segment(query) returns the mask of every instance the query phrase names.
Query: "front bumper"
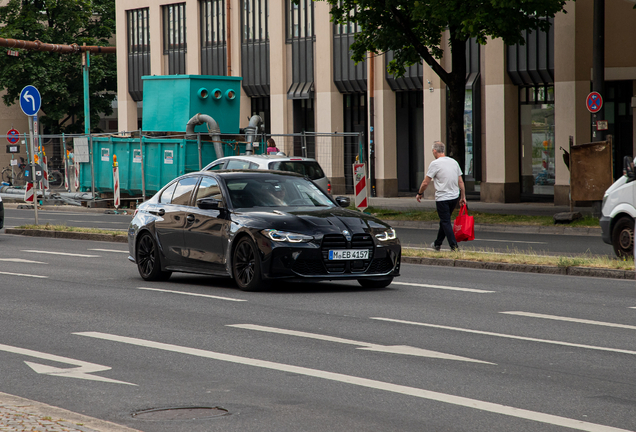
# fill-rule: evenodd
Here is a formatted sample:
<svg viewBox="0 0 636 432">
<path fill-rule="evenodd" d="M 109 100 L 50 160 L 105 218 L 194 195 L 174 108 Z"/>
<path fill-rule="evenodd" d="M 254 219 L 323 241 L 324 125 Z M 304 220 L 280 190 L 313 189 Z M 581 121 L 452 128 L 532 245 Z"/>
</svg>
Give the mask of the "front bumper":
<svg viewBox="0 0 636 432">
<path fill-rule="evenodd" d="M 612 244 L 611 235 L 611 223 L 612 219 L 610 217 L 602 216 L 599 221 L 602 232 L 602 239 L 605 243 L 610 244 Z"/>
</svg>

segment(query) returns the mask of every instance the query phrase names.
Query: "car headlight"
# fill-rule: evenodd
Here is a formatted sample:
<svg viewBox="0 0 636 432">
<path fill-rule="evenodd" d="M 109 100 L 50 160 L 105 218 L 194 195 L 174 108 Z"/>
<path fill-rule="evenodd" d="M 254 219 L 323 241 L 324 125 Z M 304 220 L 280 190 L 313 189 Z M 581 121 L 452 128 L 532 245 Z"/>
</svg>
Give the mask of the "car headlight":
<svg viewBox="0 0 636 432">
<path fill-rule="evenodd" d="M 390 229 L 381 233 L 375 235 L 375 236 L 378 240 L 383 241 L 393 240 L 397 238 L 396 231 L 392 228 L 390 228 Z"/>
<path fill-rule="evenodd" d="M 296 233 L 281 231 L 274 229 L 268 229 L 261 232 L 272 240 L 278 242 L 289 242 L 294 243 L 309 242 L 315 238 L 312 236 Z"/>
</svg>

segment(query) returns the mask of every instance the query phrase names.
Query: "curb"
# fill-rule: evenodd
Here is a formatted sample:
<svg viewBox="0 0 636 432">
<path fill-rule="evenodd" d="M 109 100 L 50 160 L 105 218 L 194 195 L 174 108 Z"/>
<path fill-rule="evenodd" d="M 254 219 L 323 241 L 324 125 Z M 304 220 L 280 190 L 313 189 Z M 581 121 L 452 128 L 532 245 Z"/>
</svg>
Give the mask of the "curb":
<svg viewBox="0 0 636 432">
<path fill-rule="evenodd" d="M 489 270 L 495 270 L 519 272 L 558 275 L 595 277 L 634 280 L 636 272 L 629 270 L 600 269 L 585 267 L 564 267 L 537 265 L 518 264 L 510 263 L 482 262 L 463 260 L 458 260 L 438 258 L 414 257 L 402 257 L 400 262 L 408 264 L 433 265 L 440 266 L 466 268 Z"/>
<path fill-rule="evenodd" d="M 37 237 L 58 238 L 67 239 L 84 240 L 103 241 L 121 243 L 127 243 L 128 239 L 127 235 L 117 235 L 85 233 L 43 230 L 31 230 L 10 228 L 6 228 L 4 233 L 9 234 Z"/>
<path fill-rule="evenodd" d="M 432 265 L 439 266 L 465 268 L 545 274 L 557 275 L 580 276 L 635 280 L 636 271 L 627 270 L 599 269 L 584 267 L 565 267 L 519 264 L 508 263 L 482 262 L 437 258 L 415 257 L 401 257 L 401 262 L 407 264 Z M 6 228 L 4 233 L 8 234 L 54 238 L 101 241 L 123 243 L 127 243 L 128 239 L 127 235 L 114 236 L 112 235 L 70 232 L 37 230 L 30 230 Z"/>
<path fill-rule="evenodd" d="M 531 234 L 565 235 L 601 237 L 602 233 L 600 227 L 578 227 L 556 226 L 534 226 L 512 225 L 505 225 L 475 224 L 475 231 L 488 232 Z M 395 228 L 412 228 L 423 229 L 421 228 L 435 229 L 439 229 L 439 222 L 435 221 L 428 222 L 418 221 L 382 220 Z"/>
</svg>

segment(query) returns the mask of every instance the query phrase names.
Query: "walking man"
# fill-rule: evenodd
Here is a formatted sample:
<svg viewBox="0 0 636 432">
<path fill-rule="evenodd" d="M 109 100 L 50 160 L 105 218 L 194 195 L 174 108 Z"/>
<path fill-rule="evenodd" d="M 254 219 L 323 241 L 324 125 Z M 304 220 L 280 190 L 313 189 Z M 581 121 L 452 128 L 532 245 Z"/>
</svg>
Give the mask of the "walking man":
<svg viewBox="0 0 636 432">
<path fill-rule="evenodd" d="M 437 238 L 431 246 L 436 250 L 439 251 L 445 238 L 447 237 L 451 250 L 458 250 L 457 242 L 455 238 L 451 221 L 451 215 L 459 201 L 460 206 L 466 203 L 464 183 L 462 177 L 462 171 L 458 163 L 453 159 L 445 156 L 445 144 L 437 140 L 433 145 L 432 149 L 435 160 L 430 164 L 426 175 L 420 186 L 416 199 L 420 203 L 424 192 L 432 180 L 434 182 L 436 207 L 440 220 L 440 225 Z"/>
</svg>

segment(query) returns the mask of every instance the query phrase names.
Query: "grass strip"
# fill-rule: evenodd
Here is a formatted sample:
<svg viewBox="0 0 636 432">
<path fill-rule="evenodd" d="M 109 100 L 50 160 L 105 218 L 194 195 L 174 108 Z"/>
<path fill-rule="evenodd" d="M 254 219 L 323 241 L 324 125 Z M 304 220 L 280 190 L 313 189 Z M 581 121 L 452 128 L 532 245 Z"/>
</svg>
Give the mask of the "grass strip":
<svg viewBox="0 0 636 432">
<path fill-rule="evenodd" d="M 572 256 L 548 256 L 533 252 L 512 250 L 507 253 L 501 253 L 484 250 L 461 250 L 457 252 L 447 251 L 438 251 L 406 248 L 402 248 L 402 256 L 415 257 L 436 258 L 473 261 L 480 262 L 490 262 L 563 267 L 584 267 L 623 270 L 634 270 L 634 262 L 633 258 L 623 259 L 588 254 Z"/>
<path fill-rule="evenodd" d="M 475 224 L 492 224 L 536 226 L 555 226 L 553 216 L 506 215 L 504 214 L 486 213 L 469 210 L 469 215 L 474 217 Z M 384 220 L 401 220 L 424 221 L 439 221 L 439 216 L 435 210 L 406 210 L 402 211 L 398 210 L 372 207 L 368 207 L 365 212 Z M 569 226 L 576 227 L 600 227 L 598 219 L 590 216 L 586 216 L 567 225 Z M 452 214 L 452 219 L 456 218 L 458 214 L 458 209 Z"/>
<path fill-rule="evenodd" d="M 48 223 L 44 225 L 24 225 L 16 227 L 16 229 L 37 230 L 53 231 L 72 232 L 85 233 L 98 234 L 102 234 L 116 236 L 126 236 L 128 231 L 120 230 L 108 230 L 95 228 L 75 227 L 63 225 L 52 225 Z"/>
</svg>

